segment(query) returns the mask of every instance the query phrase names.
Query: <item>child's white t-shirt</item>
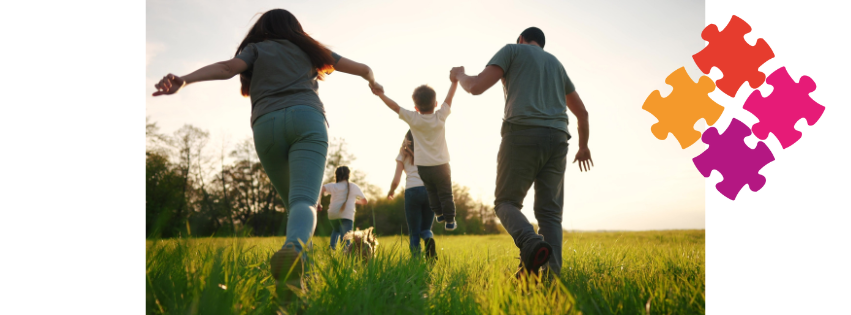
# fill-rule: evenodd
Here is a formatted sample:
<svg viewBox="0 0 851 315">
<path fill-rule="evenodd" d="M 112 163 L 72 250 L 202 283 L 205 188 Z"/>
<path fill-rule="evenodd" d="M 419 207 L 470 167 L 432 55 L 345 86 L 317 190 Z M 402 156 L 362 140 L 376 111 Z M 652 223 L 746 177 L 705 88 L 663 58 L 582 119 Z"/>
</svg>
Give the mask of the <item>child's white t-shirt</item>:
<svg viewBox="0 0 851 315">
<path fill-rule="evenodd" d="M 406 180 L 405 189 L 414 188 L 414 187 L 425 186 L 419 175 L 417 166 L 413 164 L 410 158 L 405 158 L 401 153 L 397 156 L 396 161 L 402 162 L 406 176 Z"/>
<path fill-rule="evenodd" d="M 414 156 L 415 164 L 421 166 L 434 166 L 448 163 L 450 160 L 448 149 L 445 138 L 445 121 L 450 113 L 450 105 L 443 103 L 439 109 L 431 114 L 420 114 L 415 111 L 400 108 L 399 113 L 399 118 L 406 122 L 410 127 L 414 141 Z"/>
<path fill-rule="evenodd" d="M 331 200 L 327 210 L 329 220 L 344 219 L 354 220 L 355 208 L 355 201 L 359 198 L 366 198 L 360 188 L 356 184 L 345 181 L 343 181 L 336 183 L 331 183 L 324 185 L 325 191 L 325 195 L 331 195 Z M 346 196 L 347 182 L 348 184 L 348 198 L 346 201 L 346 205 L 342 211 L 340 209 L 343 204 L 343 200 Z"/>
</svg>

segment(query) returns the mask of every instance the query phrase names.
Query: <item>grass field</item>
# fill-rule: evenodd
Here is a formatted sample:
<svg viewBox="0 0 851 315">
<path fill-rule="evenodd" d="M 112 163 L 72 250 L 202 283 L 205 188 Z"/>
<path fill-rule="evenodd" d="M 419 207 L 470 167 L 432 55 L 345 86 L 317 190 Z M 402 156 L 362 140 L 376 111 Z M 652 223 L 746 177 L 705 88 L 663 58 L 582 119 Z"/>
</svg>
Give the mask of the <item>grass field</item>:
<svg viewBox="0 0 851 315">
<path fill-rule="evenodd" d="M 406 236 L 382 237 L 376 258 L 369 263 L 363 263 L 327 250 L 328 238 L 316 238 L 313 254 L 315 280 L 301 302 L 287 310 L 280 308 L 273 297 L 274 282 L 269 271 L 269 256 L 283 244 L 284 238 L 220 238 L 146 241 L 146 312 L 150 314 L 276 314 L 290 313 L 298 307 L 303 314 L 679 314 L 705 314 L 705 255 L 703 230 L 682 231 L 614 232 L 576 232 L 564 234 L 563 269 L 559 281 L 527 289 L 512 278 L 518 264 L 518 252 L 509 235 L 467 236 L 446 236 L 437 238 L 438 262 L 432 266 L 420 259 L 411 259 Z"/>
</svg>

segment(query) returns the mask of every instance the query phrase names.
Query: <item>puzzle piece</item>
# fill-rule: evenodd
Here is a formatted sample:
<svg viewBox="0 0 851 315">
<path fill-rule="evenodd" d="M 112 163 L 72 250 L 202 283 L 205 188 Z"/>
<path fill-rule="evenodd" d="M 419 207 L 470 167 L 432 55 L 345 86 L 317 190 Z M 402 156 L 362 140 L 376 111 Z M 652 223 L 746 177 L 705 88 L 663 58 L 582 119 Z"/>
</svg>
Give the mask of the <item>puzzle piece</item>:
<svg viewBox="0 0 851 315">
<path fill-rule="evenodd" d="M 723 180 L 716 185 L 716 189 L 727 198 L 734 200 L 741 189 L 747 184 L 753 192 L 760 190 L 766 184 L 766 178 L 758 173 L 760 169 L 774 160 L 774 156 L 765 143 L 759 141 L 755 149 L 751 149 L 744 143 L 744 138 L 752 134 L 749 127 L 737 119 L 733 119 L 730 125 L 722 135 L 715 127 L 708 128 L 702 137 L 702 141 L 709 145 L 708 149 L 693 159 L 694 164 L 704 177 L 709 177 L 712 170 L 718 170 L 723 176 Z"/>
<path fill-rule="evenodd" d="M 719 105 L 710 98 L 707 94 L 715 90 L 715 85 L 709 77 L 702 75 L 697 83 L 693 82 L 683 66 L 672 73 L 664 81 L 675 89 L 667 97 L 663 98 L 658 90 L 653 91 L 645 101 L 642 108 L 655 116 L 660 121 L 651 127 L 651 131 L 657 139 L 664 140 L 669 132 L 675 136 L 683 149 L 689 147 L 700 139 L 701 133 L 693 128 L 696 122 L 701 118 L 705 119 L 708 125 L 713 125 L 721 115 L 724 110 L 723 106 Z"/>
<path fill-rule="evenodd" d="M 814 125 L 820 118 L 826 108 L 809 98 L 809 93 L 816 89 L 816 85 L 810 77 L 802 76 L 797 84 L 789 74 L 784 66 L 768 76 L 767 81 L 774 89 L 768 97 L 763 97 L 759 90 L 752 92 L 742 107 L 756 116 L 760 121 L 753 126 L 753 132 L 756 137 L 762 140 L 766 139 L 769 133 L 773 133 L 784 149 L 798 141 L 803 134 L 793 127 L 801 118 L 805 119 L 810 126 Z"/>
<path fill-rule="evenodd" d="M 743 36 L 752 30 L 749 24 L 734 14 L 726 27 L 720 33 L 716 24 L 711 24 L 703 30 L 701 37 L 710 43 L 692 58 L 703 73 L 708 74 L 713 66 L 722 71 L 723 77 L 716 81 L 717 86 L 722 92 L 734 98 L 737 91 L 746 80 L 753 89 L 757 88 L 765 82 L 765 74 L 757 69 L 775 55 L 766 41 L 761 38 L 757 40 L 756 45 L 752 46 L 745 41 Z"/>
</svg>

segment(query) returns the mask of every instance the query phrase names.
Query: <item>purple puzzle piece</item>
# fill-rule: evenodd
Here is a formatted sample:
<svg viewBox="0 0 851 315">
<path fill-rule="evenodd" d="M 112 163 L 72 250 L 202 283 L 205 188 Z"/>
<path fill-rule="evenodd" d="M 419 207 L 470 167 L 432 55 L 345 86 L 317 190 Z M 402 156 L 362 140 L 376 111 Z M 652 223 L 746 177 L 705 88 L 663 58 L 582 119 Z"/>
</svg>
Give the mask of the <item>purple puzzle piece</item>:
<svg viewBox="0 0 851 315">
<path fill-rule="evenodd" d="M 734 200 L 741 189 L 747 184 L 752 191 L 758 191 L 766 184 L 766 178 L 758 173 L 760 169 L 774 160 L 774 156 L 766 144 L 760 141 L 754 149 L 750 149 L 744 142 L 744 138 L 752 134 L 749 127 L 737 119 L 733 119 L 730 125 L 722 135 L 714 126 L 703 132 L 702 141 L 710 146 L 705 151 L 693 159 L 694 164 L 704 177 L 709 177 L 712 170 L 717 170 L 722 174 L 723 180 L 716 185 L 716 189 L 727 198 Z"/>
<path fill-rule="evenodd" d="M 802 76 L 797 84 L 790 75 L 784 66 L 768 76 L 767 83 L 775 88 L 768 97 L 763 97 L 759 90 L 753 91 L 742 108 L 753 113 L 760 121 L 753 125 L 753 133 L 759 139 L 765 140 L 769 133 L 773 133 L 785 149 L 798 141 L 803 134 L 793 127 L 803 117 L 811 127 L 816 123 L 825 111 L 825 107 L 819 104 L 808 95 L 816 89 L 816 83 L 808 76 Z"/>
</svg>

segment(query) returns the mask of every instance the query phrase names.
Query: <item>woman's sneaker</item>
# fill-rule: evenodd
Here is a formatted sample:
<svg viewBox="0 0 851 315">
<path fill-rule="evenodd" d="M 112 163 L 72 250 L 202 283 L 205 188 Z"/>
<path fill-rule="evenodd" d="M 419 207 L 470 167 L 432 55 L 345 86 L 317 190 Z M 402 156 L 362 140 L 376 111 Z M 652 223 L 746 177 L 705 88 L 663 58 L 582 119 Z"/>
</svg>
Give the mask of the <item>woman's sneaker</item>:
<svg viewBox="0 0 851 315">
<path fill-rule="evenodd" d="M 445 221 L 445 217 L 442 215 L 438 215 L 440 216 L 436 216 L 436 218 L 435 218 L 438 223 L 444 223 Z"/>
<path fill-rule="evenodd" d="M 436 247 L 436 246 L 435 242 L 433 238 L 429 238 L 425 239 L 425 253 L 426 257 L 430 259 L 437 260 Z"/>
<path fill-rule="evenodd" d="M 536 239 L 528 242 L 521 250 L 521 265 L 525 270 L 526 273 L 537 274 L 540 267 L 546 264 L 550 258 L 552 251 L 551 245 L 544 241 Z"/>
<path fill-rule="evenodd" d="M 277 251 L 271 258 L 270 263 L 272 276 L 276 281 L 276 285 L 279 298 L 286 302 L 294 299 L 295 295 L 292 291 L 293 289 L 302 290 L 301 279 L 302 267 L 300 255 L 295 249 L 294 245 L 290 244 Z"/>
<path fill-rule="evenodd" d="M 445 230 L 450 231 L 454 230 L 457 228 L 457 224 L 456 221 L 453 220 L 452 222 L 447 221 L 445 224 Z"/>
</svg>

